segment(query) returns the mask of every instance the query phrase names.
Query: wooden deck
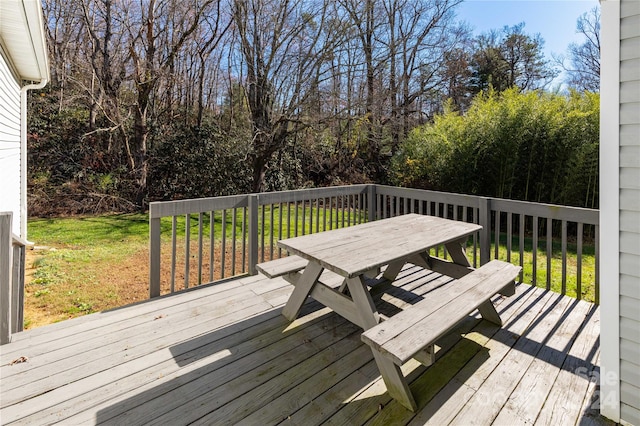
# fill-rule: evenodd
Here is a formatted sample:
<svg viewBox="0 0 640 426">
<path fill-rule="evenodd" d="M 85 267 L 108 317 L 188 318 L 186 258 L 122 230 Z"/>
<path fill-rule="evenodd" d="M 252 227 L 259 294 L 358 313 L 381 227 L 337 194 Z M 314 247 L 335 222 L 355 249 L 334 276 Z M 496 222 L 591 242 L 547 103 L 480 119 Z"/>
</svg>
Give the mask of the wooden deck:
<svg viewBox="0 0 640 426">
<path fill-rule="evenodd" d="M 505 326 L 501 328 L 471 316 L 441 342 L 436 364 L 428 368 L 411 361 L 403 368 L 408 375 L 420 410 L 413 414 L 389 399 L 368 347 L 360 341 L 361 330 L 314 302 L 306 303 L 301 318 L 290 324 L 279 313 L 292 288 L 283 280 L 258 276 L 239 279 L 15 334 L 13 342 L 1 347 L 1 424 L 149 424 L 168 425 L 191 424 L 366 424 L 461 424 L 543 424 L 556 425 L 605 423 L 596 410 L 599 345 L 599 310 L 596 306 L 522 284 L 511 298 L 495 298 Z M 444 281 L 444 277 L 407 267 L 401 274 L 400 286 L 383 295 L 377 302 L 380 312 L 389 315 Z"/>
</svg>

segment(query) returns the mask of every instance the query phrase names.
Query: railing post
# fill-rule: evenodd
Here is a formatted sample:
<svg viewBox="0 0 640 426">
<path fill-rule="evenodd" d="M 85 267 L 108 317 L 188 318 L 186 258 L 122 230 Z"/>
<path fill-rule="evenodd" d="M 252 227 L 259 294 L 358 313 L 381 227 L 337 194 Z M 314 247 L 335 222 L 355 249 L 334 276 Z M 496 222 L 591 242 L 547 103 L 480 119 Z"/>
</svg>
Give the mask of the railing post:
<svg viewBox="0 0 640 426">
<path fill-rule="evenodd" d="M 479 223 L 482 227 L 480 234 L 480 264 L 483 265 L 490 261 L 491 241 L 491 199 L 486 197 L 479 197 Z"/>
<path fill-rule="evenodd" d="M 248 230 L 248 243 L 249 247 L 248 256 L 248 269 L 249 275 L 257 275 L 256 265 L 258 262 L 258 221 L 259 199 L 257 194 L 250 194 L 248 197 L 249 223 Z"/>
<path fill-rule="evenodd" d="M 12 250 L 13 251 L 11 297 L 11 332 L 15 333 L 23 331 L 24 323 L 24 288 L 25 282 L 26 242 L 14 239 Z"/>
<path fill-rule="evenodd" d="M 11 281 L 12 271 L 11 273 L 13 251 L 12 242 L 12 212 L 4 212 L 0 214 L 0 316 L 0 344 L 5 344 L 11 342 L 11 311 Z"/>
<path fill-rule="evenodd" d="M 152 298 L 160 296 L 160 268 L 161 246 L 161 221 L 160 217 L 154 217 L 153 212 L 153 208 L 151 205 L 149 214 L 150 216 L 149 222 L 150 226 L 150 276 L 149 280 L 150 298 Z"/>
<path fill-rule="evenodd" d="M 368 201 L 367 199 L 368 209 L 368 221 L 371 222 L 376 220 L 376 196 L 377 198 L 376 189 L 376 184 L 370 184 L 367 189 L 368 193 L 367 192 Z"/>
</svg>

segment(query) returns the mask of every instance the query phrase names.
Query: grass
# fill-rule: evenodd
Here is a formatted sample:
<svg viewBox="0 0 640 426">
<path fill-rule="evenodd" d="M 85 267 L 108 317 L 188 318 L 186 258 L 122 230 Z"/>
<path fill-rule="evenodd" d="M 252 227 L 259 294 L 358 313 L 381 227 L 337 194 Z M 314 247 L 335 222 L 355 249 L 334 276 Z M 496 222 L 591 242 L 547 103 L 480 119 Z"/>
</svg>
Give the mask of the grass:
<svg viewBox="0 0 640 426">
<path fill-rule="evenodd" d="M 562 250 L 560 241 L 553 240 L 550 261 L 550 269 L 548 268 L 548 259 L 545 239 L 539 240 L 537 248 L 536 278 L 534 283 L 533 270 L 533 242 L 531 238 L 526 237 L 524 241 L 523 262 L 523 282 L 547 288 L 547 273 L 549 269 L 550 279 L 550 284 L 548 288 L 555 292 L 564 293 L 572 297 L 578 297 L 577 274 L 578 260 L 576 244 L 567 243 L 566 268 L 566 279 L 563 292 L 562 273 Z M 583 245 L 582 260 L 580 298 L 591 302 L 595 301 L 595 248 L 591 245 Z M 517 236 L 513 236 L 510 260 L 507 251 L 507 234 L 501 234 L 500 239 L 498 258 L 515 264 L 520 265 L 519 241 Z M 495 252 L 492 247 L 491 257 L 495 257 Z"/>
<path fill-rule="evenodd" d="M 29 239 L 39 246 L 47 249 L 29 251 L 28 271 L 31 275 L 25 288 L 25 327 L 29 328 L 131 303 L 146 296 L 147 276 L 146 262 L 141 263 L 148 255 L 148 217 L 143 214 L 117 215 L 46 219 L 31 219 L 28 225 Z"/>
<path fill-rule="evenodd" d="M 25 288 L 25 327 L 29 328 L 86 314 L 125 305 L 148 298 L 148 217 L 145 213 L 83 217 L 73 217 L 49 219 L 33 219 L 29 221 L 29 239 L 39 246 L 45 246 L 49 249 L 28 251 L 28 283 Z M 329 229 L 322 219 L 322 211 L 306 208 L 305 217 L 313 216 L 313 225 L 303 222 L 302 208 L 288 210 L 275 206 L 264 210 L 264 235 L 259 237 L 259 245 L 264 237 L 266 259 L 271 255 L 269 247 L 272 240 L 310 233 L 311 231 Z M 582 261 L 582 299 L 594 301 L 595 257 L 593 247 L 584 245 Z M 551 261 L 551 289 L 560 293 L 562 287 L 562 264 L 560 243 L 554 240 Z M 576 274 L 577 260 L 575 245 L 568 244 L 566 294 L 576 297 Z M 545 240 L 541 239 L 538 246 L 537 284 L 546 287 L 547 261 Z M 532 240 L 526 237 L 523 264 L 524 282 L 533 283 Z M 191 262 L 195 262 L 198 223 L 196 214 L 190 222 Z M 170 246 L 172 222 L 169 217 L 161 221 L 163 247 Z M 182 239 L 177 245 L 180 254 L 184 248 L 185 217 L 176 220 L 177 235 Z M 223 225 L 221 213 L 214 216 L 214 241 L 221 242 Z M 518 236 L 514 236 L 510 261 L 515 264 L 520 264 Z M 343 227 L 343 211 L 333 211 L 332 228 Z M 507 261 L 506 236 L 501 235 L 499 258 Z M 234 210 L 228 210 L 225 231 L 227 240 L 232 234 L 231 218 Z M 236 210 L 236 234 L 242 235 L 242 210 Z M 203 235 L 209 235 L 210 217 L 204 214 Z M 344 222 L 355 221 L 356 215 L 345 213 Z M 227 244 L 227 260 L 231 258 L 232 244 Z M 170 272 L 164 271 L 163 279 L 167 282 Z M 321 221 L 316 224 L 318 213 Z M 193 265 L 190 272 L 197 270 Z"/>
</svg>

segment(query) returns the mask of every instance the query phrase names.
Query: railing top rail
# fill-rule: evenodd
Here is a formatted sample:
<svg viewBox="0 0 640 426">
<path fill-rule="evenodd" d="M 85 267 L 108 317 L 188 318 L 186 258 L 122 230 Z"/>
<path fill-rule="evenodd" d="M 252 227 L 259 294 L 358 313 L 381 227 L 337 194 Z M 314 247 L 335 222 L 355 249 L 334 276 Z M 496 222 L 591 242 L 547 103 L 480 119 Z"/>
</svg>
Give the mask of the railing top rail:
<svg viewBox="0 0 640 426">
<path fill-rule="evenodd" d="M 454 204 L 459 206 L 470 207 L 479 207 L 480 201 L 484 199 L 484 197 L 462 194 L 451 193 L 427 190 L 380 185 L 376 185 L 376 193 L 382 195 L 394 196 L 410 198 L 423 201 L 434 201 L 444 203 Z"/>
<path fill-rule="evenodd" d="M 599 221 L 599 210 L 568 206 L 538 203 L 523 201 L 491 198 L 491 209 L 498 211 L 506 211 L 518 214 L 524 214 L 528 216 L 535 216 L 559 220 L 563 220 L 593 225 L 598 225 Z"/>
<path fill-rule="evenodd" d="M 495 198 L 490 198 L 491 209 L 497 211 L 508 211 L 514 213 L 595 225 L 599 224 L 599 210 L 576 207 L 547 204 Z M 216 210 L 247 207 L 249 194 L 150 203 L 149 215 L 151 219 L 162 217 L 206 212 Z M 362 184 L 332 187 L 303 189 L 287 191 L 255 193 L 260 205 L 303 201 L 305 200 L 340 196 L 366 194 L 371 185 Z M 434 201 L 468 207 L 477 207 L 488 198 L 479 196 L 381 185 L 375 185 L 376 194 L 409 198 L 425 201 Z"/>
<path fill-rule="evenodd" d="M 530 216 L 536 216 L 553 219 L 595 225 L 599 224 L 599 210 L 578 207 L 548 204 L 525 201 L 512 200 L 442 192 L 380 185 L 376 185 L 377 194 L 410 198 L 425 201 L 434 201 L 468 207 L 478 207 L 482 200 L 490 200 L 492 211 L 503 211 Z"/>
<path fill-rule="evenodd" d="M 215 210 L 248 207 L 248 196 L 257 196 L 260 205 L 301 201 L 312 199 L 333 197 L 337 196 L 365 194 L 370 185 L 362 184 L 364 185 L 351 185 L 332 187 L 303 189 L 287 191 L 271 192 L 266 192 L 255 194 L 246 194 L 227 196 L 159 202 L 154 202 L 150 203 L 149 212 L 150 219 L 155 219 L 163 217 L 206 212 Z"/>
<path fill-rule="evenodd" d="M 248 204 L 248 194 L 238 195 L 192 199 L 150 203 L 149 210 L 149 215 L 150 219 L 155 219 L 163 217 L 197 213 L 202 213 L 217 210 L 246 207 Z"/>
<path fill-rule="evenodd" d="M 347 195 L 357 195 L 366 193 L 370 185 L 363 184 L 359 185 L 351 185 L 331 187 L 302 189 L 289 191 L 269 192 L 265 192 L 257 194 L 260 205 L 293 202 L 313 199 L 324 198 Z"/>
</svg>

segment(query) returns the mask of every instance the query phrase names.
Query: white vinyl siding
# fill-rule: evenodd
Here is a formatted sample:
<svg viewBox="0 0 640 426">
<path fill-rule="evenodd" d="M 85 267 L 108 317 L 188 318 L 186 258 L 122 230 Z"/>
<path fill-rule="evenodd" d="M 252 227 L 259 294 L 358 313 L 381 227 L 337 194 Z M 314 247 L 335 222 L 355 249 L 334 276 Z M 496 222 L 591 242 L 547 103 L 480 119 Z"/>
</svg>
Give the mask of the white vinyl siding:
<svg viewBox="0 0 640 426">
<path fill-rule="evenodd" d="M 4 56 L 0 55 L 0 211 L 13 211 L 13 233 L 20 236 L 21 192 L 21 172 L 20 168 L 21 162 L 21 145 L 20 136 L 21 132 L 20 121 L 20 88 L 7 63 Z"/>
<path fill-rule="evenodd" d="M 620 153 L 619 161 L 620 171 L 620 233 L 619 237 L 620 257 L 620 383 L 620 420 L 636 425 L 640 425 L 640 136 L 640 3 L 636 0 L 623 0 L 620 4 Z"/>
</svg>

